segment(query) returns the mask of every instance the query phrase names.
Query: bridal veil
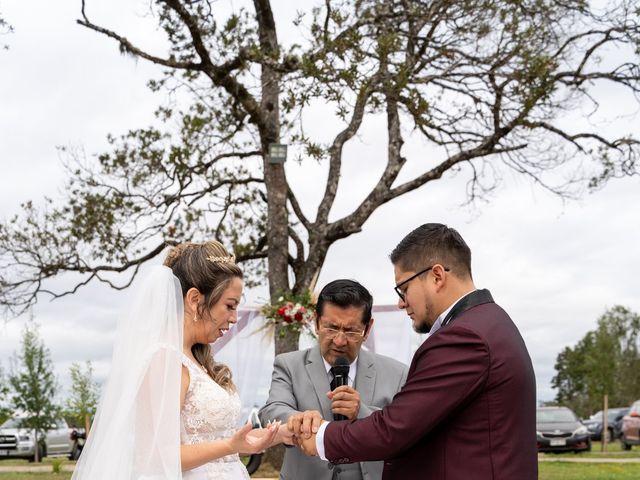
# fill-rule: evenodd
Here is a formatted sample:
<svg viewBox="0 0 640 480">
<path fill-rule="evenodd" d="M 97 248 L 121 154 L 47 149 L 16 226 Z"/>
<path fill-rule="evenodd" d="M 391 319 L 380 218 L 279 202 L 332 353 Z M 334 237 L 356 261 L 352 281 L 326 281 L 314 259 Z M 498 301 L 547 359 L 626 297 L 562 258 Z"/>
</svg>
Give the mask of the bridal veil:
<svg viewBox="0 0 640 480">
<path fill-rule="evenodd" d="M 168 267 L 158 266 L 152 268 L 136 289 L 129 307 L 119 318 L 110 375 L 102 395 L 93 426 L 71 480 L 173 480 L 182 478 L 180 460 L 180 415 L 181 360 L 183 340 L 183 301 L 180 283 Z"/>
</svg>

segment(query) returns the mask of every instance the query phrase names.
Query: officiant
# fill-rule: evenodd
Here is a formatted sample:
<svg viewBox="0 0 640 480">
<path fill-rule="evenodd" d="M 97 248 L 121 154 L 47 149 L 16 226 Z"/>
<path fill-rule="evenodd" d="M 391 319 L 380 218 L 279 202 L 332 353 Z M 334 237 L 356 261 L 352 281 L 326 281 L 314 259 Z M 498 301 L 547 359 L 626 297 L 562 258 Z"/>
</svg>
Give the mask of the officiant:
<svg viewBox="0 0 640 480">
<path fill-rule="evenodd" d="M 404 384 L 407 374 L 407 366 L 388 357 L 374 353 L 362 348 L 373 326 L 372 309 L 373 299 L 368 290 L 357 281 L 341 279 L 328 283 L 319 294 L 316 306 L 316 325 L 318 345 L 309 349 L 281 354 L 275 358 L 271 386 L 267 402 L 260 412 L 260 418 L 263 424 L 274 419 L 286 422 L 291 415 L 308 410 L 319 410 L 325 419 L 332 420 L 364 418 L 388 404 Z M 298 448 L 287 448 L 279 479 L 288 480 L 306 479 L 323 480 L 378 480 L 382 477 L 383 462 L 367 462 L 339 465 L 335 466 L 315 457 L 307 457 Z"/>
</svg>

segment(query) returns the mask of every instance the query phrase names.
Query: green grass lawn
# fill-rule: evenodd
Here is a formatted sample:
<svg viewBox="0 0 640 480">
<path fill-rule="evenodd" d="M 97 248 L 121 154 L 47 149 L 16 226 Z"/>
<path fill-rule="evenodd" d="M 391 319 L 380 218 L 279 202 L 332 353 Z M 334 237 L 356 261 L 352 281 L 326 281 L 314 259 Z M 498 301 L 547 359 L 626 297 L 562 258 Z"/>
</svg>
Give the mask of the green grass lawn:
<svg viewBox="0 0 640 480">
<path fill-rule="evenodd" d="M 565 452 L 556 454 L 552 453 L 544 454 L 544 458 L 548 459 L 577 458 L 636 458 L 640 459 L 640 447 L 635 447 L 628 451 L 622 450 L 619 442 L 616 442 L 608 444 L 606 453 L 601 451 L 601 442 L 593 442 L 591 452 L 583 452 L 575 454 L 571 452 Z"/>
<path fill-rule="evenodd" d="M 70 472 L 63 472 L 58 474 L 48 473 L 8 473 L 0 472 L 0 480 L 70 480 L 72 473 Z"/>
<path fill-rule="evenodd" d="M 640 458 L 640 448 L 636 446 L 629 451 L 625 451 L 621 449 L 621 445 L 619 441 L 607 444 L 607 452 L 601 452 L 601 442 L 592 442 L 592 451 L 578 454 L 576 455 L 591 458 L 601 458 L 605 457 L 618 458 Z"/>
<path fill-rule="evenodd" d="M 61 462 L 61 465 L 75 465 L 76 461 L 71 461 L 63 457 L 45 457 L 41 463 L 35 463 L 20 459 L 0 459 L 0 467 L 4 467 L 17 466 L 21 467 L 25 466 L 43 466 L 47 467 L 47 472 L 0 472 L 0 480 L 69 480 L 73 472 L 67 472 L 53 473 L 53 462 Z"/>
<path fill-rule="evenodd" d="M 635 447 L 629 452 L 622 451 L 618 443 L 609 444 L 608 452 L 600 452 L 600 442 L 594 442 L 592 452 L 577 454 L 569 453 L 556 455 L 547 453 L 544 458 L 552 460 L 539 463 L 539 480 L 640 480 L 640 463 L 634 464 L 622 464 L 576 463 L 560 462 L 564 458 L 577 458 L 581 457 L 594 458 L 640 458 L 640 448 Z M 71 476 L 70 472 L 55 474 L 49 472 L 35 473 L 10 473 L 0 472 L 0 480 L 70 480 Z M 254 476 L 277 477 L 277 472 L 264 463 Z M 29 466 L 35 465 L 24 460 L 0 460 L 0 466 Z M 42 464 L 51 466 L 51 458 L 45 458 Z M 65 460 L 66 465 L 76 463 Z M 553 461 L 556 457 L 558 461 Z"/>
<path fill-rule="evenodd" d="M 0 466 L 29 466 L 48 465 L 52 465 L 52 462 L 61 460 L 64 465 L 74 464 L 77 462 L 69 460 L 67 457 L 44 457 L 41 463 L 37 463 L 31 462 L 25 459 L 10 459 L 0 458 Z"/>
<path fill-rule="evenodd" d="M 539 480 L 636 480 L 640 478 L 640 464 L 612 464 L 576 463 L 546 462 L 541 462 L 539 465 Z"/>
<path fill-rule="evenodd" d="M 636 480 L 640 478 L 640 464 L 584 464 L 549 462 L 539 464 L 539 480 Z M 0 473 L 0 480 L 70 480 L 71 476 L 71 472 L 64 472 L 59 474 L 45 473 Z"/>
</svg>

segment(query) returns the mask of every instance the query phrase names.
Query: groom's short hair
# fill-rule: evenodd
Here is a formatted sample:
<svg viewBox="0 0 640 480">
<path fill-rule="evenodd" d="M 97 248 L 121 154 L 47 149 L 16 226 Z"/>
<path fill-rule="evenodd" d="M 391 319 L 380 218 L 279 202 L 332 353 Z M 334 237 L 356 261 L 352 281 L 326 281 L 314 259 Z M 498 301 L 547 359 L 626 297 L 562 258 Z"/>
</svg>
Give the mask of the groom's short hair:
<svg viewBox="0 0 640 480">
<path fill-rule="evenodd" d="M 460 234 L 454 229 L 440 223 L 427 223 L 417 228 L 404 237 L 391 253 L 390 258 L 391 262 L 405 271 L 413 271 L 417 272 L 435 264 L 439 264 L 451 270 L 453 274 L 460 278 L 472 278 L 471 267 L 471 253 L 470 249 Z"/>
</svg>

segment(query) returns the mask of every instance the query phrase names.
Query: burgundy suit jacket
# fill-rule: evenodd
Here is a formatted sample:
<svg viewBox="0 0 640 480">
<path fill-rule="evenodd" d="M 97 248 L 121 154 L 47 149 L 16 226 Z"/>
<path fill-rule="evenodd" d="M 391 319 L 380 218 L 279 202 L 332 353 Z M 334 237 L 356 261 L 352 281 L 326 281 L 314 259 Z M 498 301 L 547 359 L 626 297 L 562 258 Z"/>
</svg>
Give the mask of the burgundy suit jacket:
<svg viewBox="0 0 640 480">
<path fill-rule="evenodd" d="M 535 421 L 536 403 L 535 379 L 531 361 L 521 335 L 505 311 L 492 301 L 472 306 L 425 340 L 413 357 L 405 385 L 388 406 L 366 418 L 352 421 L 330 422 L 324 433 L 325 456 L 334 464 L 362 461 L 385 460 L 383 480 L 537 480 L 537 457 Z"/>
</svg>

